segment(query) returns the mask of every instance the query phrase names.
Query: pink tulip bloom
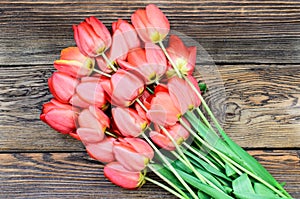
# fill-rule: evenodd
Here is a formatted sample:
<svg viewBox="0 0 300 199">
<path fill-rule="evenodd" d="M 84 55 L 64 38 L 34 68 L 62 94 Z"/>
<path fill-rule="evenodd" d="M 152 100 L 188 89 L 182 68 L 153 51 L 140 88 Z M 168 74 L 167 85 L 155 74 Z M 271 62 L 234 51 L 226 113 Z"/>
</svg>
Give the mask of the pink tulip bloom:
<svg viewBox="0 0 300 199">
<path fill-rule="evenodd" d="M 167 67 L 167 61 L 165 56 L 162 50 L 156 45 L 152 43 L 146 43 L 145 45 L 145 49 L 139 48 L 136 49 L 129 52 L 127 56 L 127 62 L 120 60 L 118 60 L 119 65 L 123 68 L 126 69 L 131 69 L 137 72 L 144 80 L 146 84 L 151 84 L 158 80 L 165 74 Z"/>
<path fill-rule="evenodd" d="M 109 179 L 111 182 L 123 188 L 128 189 L 136 189 L 140 187 L 145 183 L 144 176 L 141 171 L 130 171 L 123 167 L 123 165 L 118 162 L 112 162 L 104 166 L 104 173 L 105 177 Z"/>
<path fill-rule="evenodd" d="M 162 130 L 158 131 L 160 132 L 155 131 L 151 131 L 150 133 L 150 137 L 154 143 L 161 147 L 162 148 L 172 151 L 176 149 L 175 145 L 173 143 L 166 133 Z M 178 145 L 179 145 L 183 144 L 181 143 L 188 139 L 189 135 L 189 132 L 182 126 L 178 123 L 175 124 L 175 125 L 168 127 L 166 127 L 166 128 L 170 135 Z"/>
<path fill-rule="evenodd" d="M 76 94 L 79 99 L 77 100 L 79 101 L 74 101 L 75 103 L 78 102 L 77 105 L 80 105 L 80 103 L 84 102 L 90 105 L 93 105 L 102 109 L 106 106 L 107 102 L 106 98 L 106 94 L 101 84 L 101 79 L 100 79 L 96 77 L 84 77 L 80 80 L 82 81 L 77 85 L 76 90 Z"/>
<path fill-rule="evenodd" d="M 54 72 L 50 78 L 48 80 L 49 89 L 53 96 L 58 100 L 63 103 L 69 103 L 69 101 L 75 92 L 75 89 L 79 82 L 78 80 L 64 73 L 60 72 Z"/>
<path fill-rule="evenodd" d="M 72 133 L 76 131 L 76 127 L 77 113 L 78 109 L 75 108 L 68 104 L 63 104 L 60 102 L 54 99 L 53 99 L 49 102 L 44 104 L 43 107 L 40 117 L 41 120 L 57 131 L 62 133 L 63 134 L 68 134 Z"/>
<path fill-rule="evenodd" d="M 139 39 L 136 31 L 132 25 L 128 23 L 128 21 L 120 19 L 117 20 L 119 21 L 112 23 L 112 29 L 114 34 L 116 31 L 120 31 L 120 33 L 123 37 L 129 50 L 134 49 L 140 47 L 140 41 Z"/>
<path fill-rule="evenodd" d="M 105 136 L 105 132 L 106 128 L 108 128 L 110 124 L 110 121 L 103 111 L 98 108 L 94 106 L 91 106 L 87 109 L 82 110 L 78 117 L 78 123 L 79 127 L 77 133 L 86 135 L 91 133 L 92 138 L 96 141 L 94 142 L 99 142 L 103 140 Z M 88 142 L 92 142 L 91 141 L 87 136 Z"/>
<path fill-rule="evenodd" d="M 54 67 L 59 71 L 76 78 L 90 75 L 92 72 L 95 64 L 95 60 L 82 54 L 77 47 L 70 47 L 63 49 L 61 52 L 60 60 L 56 60 L 54 63 Z"/>
<path fill-rule="evenodd" d="M 139 9 L 131 16 L 131 20 L 133 25 L 138 33 L 141 39 L 145 42 L 149 42 L 156 43 L 162 41 L 168 34 L 170 29 L 170 25 L 168 20 L 166 17 L 158 7 L 152 4 L 150 4 L 144 9 Z"/>
<path fill-rule="evenodd" d="M 144 169 L 149 162 L 154 156 L 154 154 L 153 150 L 149 145 L 148 143 L 143 140 L 139 138 L 124 138 L 122 139 L 118 139 L 114 144 L 113 150 L 116 160 L 121 163 L 124 167 L 125 168 L 131 171 L 140 171 Z"/>
<path fill-rule="evenodd" d="M 175 103 L 171 97 L 167 88 L 161 85 L 158 85 L 155 90 L 155 95 L 151 100 L 150 104 L 150 108 L 147 113 L 147 116 L 149 120 L 156 124 L 164 126 L 171 126 L 175 124 L 178 120 L 178 119 L 181 115 L 180 109 L 175 105 Z"/>
<path fill-rule="evenodd" d="M 92 57 L 96 57 L 100 55 L 106 51 L 111 45 L 111 37 L 110 33 L 103 23 L 97 19 L 98 18 L 92 16 L 92 17 L 87 18 L 77 26 L 73 24 L 74 35 L 75 41 L 77 45 L 80 50 L 84 55 Z"/>
<path fill-rule="evenodd" d="M 123 136 L 128 137 L 137 137 L 142 133 L 143 133 L 147 126 L 148 125 L 148 121 L 140 117 L 135 109 L 129 108 L 125 108 L 117 107 L 112 109 L 112 115 L 115 123 L 117 127 Z"/>
<path fill-rule="evenodd" d="M 102 86 L 108 95 L 110 101 L 112 105 L 123 107 L 127 107 L 129 106 L 143 93 L 144 89 L 144 83 L 142 79 L 130 71 L 122 70 L 124 69 L 120 69 L 115 73 L 113 74 L 110 80 L 106 80 L 101 82 Z"/>
<path fill-rule="evenodd" d="M 171 99 L 175 102 L 180 109 L 182 115 L 187 111 L 199 106 L 201 101 L 189 84 L 183 79 L 180 78 L 176 76 L 175 76 L 170 79 L 169 80 L 167 85 Z M 196 89 L 199 86 L 197 85 Z"/>
<path fill-rule="evenodd" d="M 169 41 L 169 47 L 166 49 L 175 65 L 183 75 L 191 75 L 193 72 L 195 67 L 196 59 L 196 55 L 197 51 L 196 47 L 192 46 L 193 47 L 186 47 L 182 41 L 179 37 L 175 35 L 171 35 Z"/>
<path fill-rule="evenodd" d="M 88 153 L 92 158 L 105 163 L 111 162 L 115 160 L 113 152 L 113 144 L 116 139 L 112 137 L 104 137 L 103 139 L 99 140 L 99 136 L 97 132 L 92 129 L 86 128 L 77 128 L 77 133 L 84 145 Z"/>
</svg>

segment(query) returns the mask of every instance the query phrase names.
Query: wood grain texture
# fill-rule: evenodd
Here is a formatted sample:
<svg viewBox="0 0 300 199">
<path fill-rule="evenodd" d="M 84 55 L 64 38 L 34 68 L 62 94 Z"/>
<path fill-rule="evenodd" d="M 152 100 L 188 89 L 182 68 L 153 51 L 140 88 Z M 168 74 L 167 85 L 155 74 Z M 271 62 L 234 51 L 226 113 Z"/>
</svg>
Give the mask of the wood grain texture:
<svg viewBox="0 0 300 199">
<path fill-rule="evenodd" d="M 299 102 L 300 86 L 300 74 L 299 65 L 223 65 L 218 67 L 218 72 L 222 79 L 215 80 L 213 76 L 211 81 L 207 75 L 205 78 L 209 87 L 206 99 L 230 136 L 242 146 L 252 148 L 259 147 L 276 148 L 289 147 L 287 148 L 299 147 L 300 139 L 300 106 Z M 58 134 L 45 124 L 39 120 L 42 104 L 50 100 L 51 96 L 48 90 L 47 79 L 53 70 L 51 65 L 44 66 L 18 66 L 0 68 L 0 85 L 1 89 L 0 94 L 0 100 L 1 104 L 0 111 L 0 141 L 0 151 L 34 151 L 38 150 L 43 151 L 83 151 L 81 143 L 66 136 Z M 219 89 L 225 89 L 225 93 L 220 91 Z"/>
<path fill-rule="evenodd" d="M 164 12 L 170 21 L 172 29 L 182 32 L 195 39 L 210 53 L 216 62 L 233 63 L 300 63 L 300 15 L 299 11 L 300 7 L 299 1 L 252 1 L 248 0 L 242 1 L 218 1 L 214 0 L 200 1 L 181 1 L 175 0 L 171 1 L 161 0 L 144 1 L 140 0 L 130 1 L 113 0 L 95 1 L 86 0 L 82 1 L 72 1 L 68 0 L 58 1 L 28 1 L 10 1 L 2 0 L 0 4 L 0 22 L 1 26 L 0 37 L 0 48 L 4 50 L 0 52 L 0 65 L 33 64 L 48 64 L 54 61 L 62 48 L 74 45 L 72 28 L 72 24 L 77 24 L 87 17 L 93 15 L 97 16 L 108 26 L 118 18 L 129 19 L 133 11 L 150 3 L 156 3 Z"/>
<path fill-rule="evenodd" d="M 1 190 L 0 195 L 1 198 L 117 198 L 174 198 L 172 195 L 150 183 L 146 183 L 139 191 L 132 191 L 124 190 L 113 185 L 104 178 L 102 170 L 103 166 L 94 160 L 88 159 L 86 153 L 14 153 L 12 154 L 0 154 L 0 186 Z M 254 156 L 271 172 L 278 181 L 282 182 L 286 182 L 286 189 L 294 198 L 300 198 L 300 174 L 299 151 L 292 150 L 290 151 L 260 151 L 256 150 L 249 152 Z M 151 178 L 154 175 L 150 174 Z"/>
</svg>

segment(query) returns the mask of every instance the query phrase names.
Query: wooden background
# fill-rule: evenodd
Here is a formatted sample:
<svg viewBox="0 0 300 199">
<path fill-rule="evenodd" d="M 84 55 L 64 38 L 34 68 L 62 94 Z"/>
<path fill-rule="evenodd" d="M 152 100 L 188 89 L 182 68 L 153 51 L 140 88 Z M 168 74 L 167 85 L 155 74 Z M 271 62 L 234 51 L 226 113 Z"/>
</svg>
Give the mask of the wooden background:
<svg viewBox="0 0 300 199">
<path fill-rule="evenodd" d="M 54 60 L 59 58 L 60 50 L 66 47 L 74 45 L 72 24 L 78 24 L 86 17 L 95 15 L 107 25 L 119 18 L 129 19 L 133 11 L 150 3 L 156 3 L 169 18 L 172 29 L 188 35 L 198 41 L 209 53 L 215 62 L 223 79 L 226 96 L 207 97 L 212 107 L 217 110 L 224 105 L 225 116 L 221 121 L 229 135 L 240 145 L 248 150 L 281 182 L 286 182 L 286 189 L 296 198 L 300 198 L 300 98 L 300 0 L 289 1 L 215 0 L 202 1 L 198 0 L 171 1 L 163 0 L 144 1 L 140 0 L 125 1 L 117 0 L 84 0 L 80 1 L 68 0 L 34 0 L 30 1 L 0 0 L 0 175 L 0 198 L 175 198 L 164 191 L 149 183 L 137 191 L 123 190 L 109 183 L 103 176 L 101 164 L 88 158 L 82 145 L 77 141 L 57 133 L 39 120 L 41 106 L 51 98 L 47 86 L 47 79 L 54 70 L 52 64 Z"/>
</svg>

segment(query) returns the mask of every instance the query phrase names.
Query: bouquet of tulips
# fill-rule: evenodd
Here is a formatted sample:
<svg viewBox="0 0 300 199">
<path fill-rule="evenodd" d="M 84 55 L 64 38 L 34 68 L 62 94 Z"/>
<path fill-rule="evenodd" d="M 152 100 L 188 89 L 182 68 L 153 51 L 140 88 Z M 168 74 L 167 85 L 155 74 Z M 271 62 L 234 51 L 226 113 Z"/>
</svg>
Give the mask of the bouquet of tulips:
<svg viewBox="0 0 300 199">
<path fill-rule="evenodd" d="M 170 30 L 170 25 L 166 17 L 159 8 L 151 4 L 144 9 L 138 9 L 131 17 L 131 24 L 125 20 L 120 19 L 112 24 L 112 34 L 96 17 L 90 17 L 78 25 L 73 25 L 75 41 L 78 47 L 69 47 L 61 51 L 60 59 L 54 62 L 54 66 L 57 70 L 48 80 L 50 90 L 54 97 L 50 102 L 44 104 L 40 118 L 54 129 L 64 134 L 68 134 L 82 142 L 91 157 L 105 164 L 104 169 L 104 175 L 113 183 L 127 189 L 138 189 L 147 181 L 156 184 L 179 198 L 207 198 L 228 199 L 232 198 L 249 199 L 265 199 L 292 198 L 275 179 L 252 157 L 227 136 L 201 95 L 204 91 L 193 76 L 195 65 L 197 48 L 192 46 L 186 46 L 178 36 L 174 35 L 167 37 Z M 154 172 L 162 181 L 158 181 L 146 176 L 148 170 Z M 168 37 L 168 47 L 164 46 L 163 41 Z"/>
</svg>

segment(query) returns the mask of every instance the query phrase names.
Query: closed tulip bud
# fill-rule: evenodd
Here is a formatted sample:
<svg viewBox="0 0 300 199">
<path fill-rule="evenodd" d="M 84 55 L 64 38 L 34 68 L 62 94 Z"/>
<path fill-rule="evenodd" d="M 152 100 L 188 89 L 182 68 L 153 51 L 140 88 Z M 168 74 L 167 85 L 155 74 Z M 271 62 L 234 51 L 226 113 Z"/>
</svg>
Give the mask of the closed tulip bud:
<svg viewBox="0 0 300 199">
<path fill-rule="evenodd" d="M 73 108 L 71 105 L 67 104 L 63 104 L 60 102 L 54 99 L 53 99 L 49 102 L 44 104 L 43 107 L 41 115 L 40 114 L 40 119 L 46 123 L 51 127 L 57 131 L 62 133 L 63 134 L 68 134 L 72 133 L 76 131 L 76 127 L 77 113 L 78 109 Z"/>
<path fill-rule="evenodd" d="M 126 169 L 123 165 L 118 162 L 112 162 L 104 166 L 104 173 L 105 177 L 109 179 L 110 181 L 116 185 L 126 189 L 136 189 L 142 186 L 145 182 L 145 177 L 141 171 L 131 171 Z"/>
<path fill-rule="evenodd" d="M 167 49 L 167 51 L 176 67 L 177 67 L 182 74 L 186 75 L 190 75 L 193 73 L 195 66 L 197 49 L 194 46 L 190 47 L 186 47 L 182 41 L 179 37 L 175 35 L 171 35 L 169 41 L 169 46 Z"/>
<path fill-rule="evenodd" d="M 69 103 L 69 101 L 75 92 L 75 89 L 77 85 L 79 82 L 78 80 L 68 75 L 61 72 L 54 72 L 50 78 L 48 80 L 49 89 L 53 96 L 59 101 L 63 103 Z"/>
<path fill-rule="evenodd" d="M 140 41 L 139 39 L 136 31 L 132 25 L 128 23 L 128 21 L 120 19 L 118 19 L 118 21 L 113 23 L 112 26 L 113 32 L 120 31 L 120 35 L 121 33 L 127 45 L 129 50 L 137 48 L 140 46 Z"/>
<path fill-rule="evenodd" d="M 127 56 L 127 62 L 120 60 L 118 62 L 121 67 L 125 69 L 131 69 L 138 72 L 137 73 L 143 78 L 146 83 L 147 84 L 151 84 L 157 81 L 165 74 L 167 67 L 167 61 L 165 56 L 162 50 L 156 45 L 152 43 L 146 43 L 145 45 L 145 49 L 139 48 L 136 49 L 129 52 Z"/>
<path fill-rule="evenodd" d="M 98 108 L 94 106 L 91 106 L 87 109 L 85 109 L 80 112 L 78 119 L 79 131 L 77 132 L 87 135 L 88 133 L 92 134 L 93 140 L 94 138 L 96 142 L 99 142 L 103 140 L 105 136 L 105 129 L 109 127 L 110 121 L 103 111 Z"/>
<path fill-rule="evenodd" d="M 150 147 L 148 143 L 143 140 L 139 138 L 124 138 L 122 139 L 118 139 L 114 144 L 113 150 L 116 160 L 121 163 L 124 167 L 125 168 L 131 171 L 140 171 L 144 169 L 152 158 L 154 157 L 154 153 L 152 148 Z"/>
<path fill-rule="evenodd" d="M 176 76 L 175 76 L 168 80 L 168 88 L 171 98 L 177 105 L 180 109 L 182 115 L 187 111 L 199 106 L 201 101 L 197 95 L 191 87 L 185 80 L 180 78 Z M 197 85 L 196 88 L 198 87 Z"/>
<path fill-rule="evenodd" d="M 95 64 L 95 60 L 82 54 L 78 48 L 76 47 L 69 47 L 62 50 L 61 53 L 60 59 L 55 61 L 54 63 L 54 67 L 59 71 L 77 78 L 77 77 L 81 77 L 90 75 L 92 72 Z"/>
<path fill-rule="evenodd" d="M 142 133 L 143 133 L 146 128 L 148 124 L 147 120 L 141 118 L 135 109 L 129 108 L 125 108 L 117 107 L 112 109 L 112 115 L 115 123 L 117 127 L 123 136 L 128 137 L 137 137 Z"/>
<path fill-rule="evenodd" d="M 147 116 L 149 120 L 156 124 L 164 126 L 171 126 L 175 124 L 181 116 L 181 114 L 180 110 L 175 104 L 175 103 L 171 97 L 167 88 L 167 87 L 160 85 L 159 85 L 155 88 L 155 92 L 154 97 L 151 97 L 150 108 L 148 112 L 147 111 Z"/>
<path fill-rule="evenodd" d="M 92 17 L 87 18 L 77 26 L 73 24 L 74 35 L 75 41 L 77 45 L 80 50 L 84 55 L 92 57 L 96 57 L 102 54 L 103 53 L 110 47 L 111 43 L 111 37 L 110 33 L 103 23 L 97 19 L 98 18 L 92 16 Z"/>
<path fill-rule="evenodd" d="M 159 147 L 172 151 L 176 149 L 176 148 L 173 142 L 163 130 L 160 130 L 160 132 L 155 131 L 151 131 L 150 133 L 150 137 L 154 143 L 158 145 Z M 175 125 L 168 127 L 166 127 L 166 129 L 177 144 L 180 145 L 186 140 L 187 140 L 189 136 L 189 132 L 182 126 L 180 124 L 176 123 Z"/>
<path fill-rule="evenodd" d="M 83 78 L 82 78 L 80 83 L 77 85 L 76 90 L 76 94 L 80 100 L 90 105 L 93 105 L 102 109 L 105 108 L 107 103 L 106 96 L 104 89 L 102 87 L 101 83 L 101 79 L 100 79 L 96 77 L 85 77 Z M 74 102 L 78 102 L 78 106 L 79 104 L 79 102 L 77 101 Z"/>
<path fill-rule="evenodd" d="M 127 107 L 129 106 L 143 93 L 145 85 L 142 79 L 130 71 L 126 71 L 122 69 L 118 69 L 116 73 L 113 74 L 110 80 L 106 80 L 101 82 L 102 86 L 108 95 L 109 98 L 112 105 L 123 107 Z"/>
<path fill-rule="evenodd" d="M 101 139 L 99 139 L 99 135 L 94 129 L 84 128 L 77 128 L 77 133 L 84 145 L 88 153 L 92 158 L 105 163 L 111 162 L 115 160 L 113 152 L 113 144 L 116 139 L 112 137 L 105 137 Z"/>
<path fill-rule="evenodd" d="M 169 32 L 170 28 L 170 25 L 168 20 L 166 17 L 158 7 L 152 4 L 150 4 L 144 9 L 139 9 L 131 16 L 131 20 L 133 25 L 138 33 L 141 39 L 145 42 L 149 42 L 156 43 L 161 41 L 166 37 Z"/>
</svg>

